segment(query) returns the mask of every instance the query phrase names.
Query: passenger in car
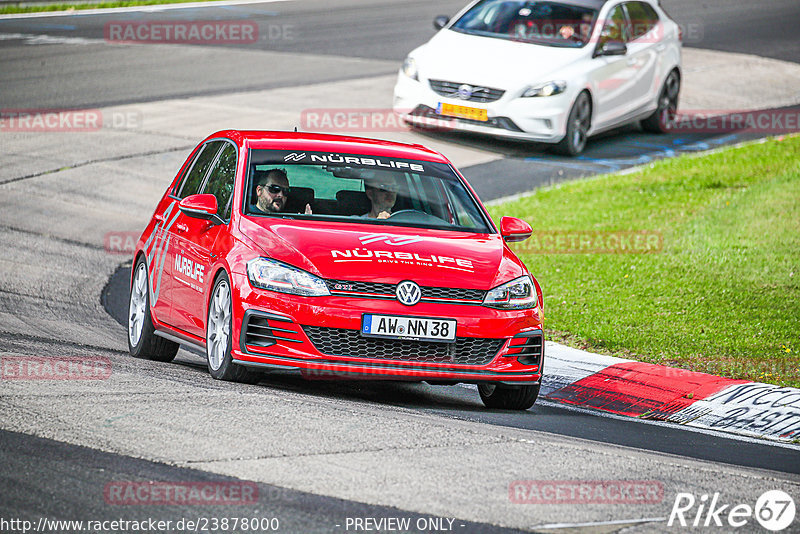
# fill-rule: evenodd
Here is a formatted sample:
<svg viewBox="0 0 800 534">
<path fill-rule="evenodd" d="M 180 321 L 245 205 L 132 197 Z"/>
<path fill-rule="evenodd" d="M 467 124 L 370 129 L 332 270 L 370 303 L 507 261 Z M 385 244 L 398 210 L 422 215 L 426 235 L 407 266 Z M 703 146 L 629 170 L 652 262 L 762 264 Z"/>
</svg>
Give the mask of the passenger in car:
<svg viewBox="0 0 800 534">
<path fill-rule="evenodd" d="M 253 213 L 262 214 L 278 213 L 283 211 L 286 205 L 290 192 L 289 181 L 285 170 L 277 168 L 268 171 L 257 179 L 256 188 L 256 204 L 252 209 Z M 312 214 L 310 205 L 306 203 L 305 214 Z"/>
<path fill-rule="evenodd" d="M 385 219 L 391 216 L 392 210 L 397 200 L 398 185 L 393 175 L 389 174 L 384 177 L 369 178 L 364 181 L 365 193 L 372 205 L 372 209 L 361 217 L 376 219 Z"/>
</svg>

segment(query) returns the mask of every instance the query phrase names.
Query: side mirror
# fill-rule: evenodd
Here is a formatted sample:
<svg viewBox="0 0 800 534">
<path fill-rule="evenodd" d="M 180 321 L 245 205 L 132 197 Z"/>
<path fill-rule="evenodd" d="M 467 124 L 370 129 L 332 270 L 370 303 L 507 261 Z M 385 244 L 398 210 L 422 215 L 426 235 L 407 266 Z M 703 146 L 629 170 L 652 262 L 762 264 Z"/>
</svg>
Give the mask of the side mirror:
<svg viewBox="0 0 800 534">
<path fill-rule="evenodd" d="M 436 30 L 439 30 L 449 23 L 449 17 L 444 15 L 439 15 L 434 18 L 433 25 Z"/>
<path fill-rule="evenodd" d="M 217 200 L 215 196 L 211 194 L 196 194 L 185 197 L 179 204 L 179 208 L 181 212 L 190 217 L 206 220 L 208 220 L 215 224 L 222 224 L 225 222 L 217 215 L 218 207 Z"/>
<path fill-rule="evenodd" d="M 500 230 L 501 235 L 506 242 L 519 242 L 528 239 L 532 234 L 532 228 L 528 223 L 520 219 L 513 217 L 501 217 Z"/>
<path fill-rule="evenodd" d="M 596 48 L 594 55 L 595 57 L 602 56 L 623 56 L 627 54 L 627 48 L 626 44 L 618 41 L 607 41 Z"/>
</svg>

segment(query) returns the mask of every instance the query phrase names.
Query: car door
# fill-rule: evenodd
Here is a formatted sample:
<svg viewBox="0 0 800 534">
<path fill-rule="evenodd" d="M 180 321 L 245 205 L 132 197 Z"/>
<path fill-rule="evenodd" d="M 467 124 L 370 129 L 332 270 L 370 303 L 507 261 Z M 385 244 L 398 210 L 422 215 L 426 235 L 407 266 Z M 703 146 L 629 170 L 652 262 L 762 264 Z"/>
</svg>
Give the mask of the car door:
<svg viewBox="0 0 800 534">
<path fill-rule="evenodd" d="M 657 68 L 660 54 L 666 47 L 659 32 L 658 16 L 654 9 L 646 3 L 637 1 L 624 3 L 629 25 L 627 62 L 632 71 L 633 80 L 629 94 L 631 99 L 629 105 L 631 113 L 635 113 L 653 103 L 656 97 L 652 94 L 658 91 L 656 76 Z"/>
<path fill-rule="evenodd" d="M 208 298 L 205 290 L 211 284 L 207 277 L 212 275 L 210 269 L 215 260 L 212 254 L 214 244 L 220 235 L 227 231 L 227 224 L 217 224 L 211 221 L 180 214 L 174 227 L 178 246 L 174 265 L 173 316 L 176 327 L 190 334 L 205 338 L 206 303 Z M 237 148 L 232 142 L 224 141 L 208 172 L 200 193 L 213 195 L 217 198 L 218 208 L 217 215 L 226 222 L 230 219 L 231 201 L 233 191 L 237 160 Z"/>
<path fill-rule="evenodd" d="M 181 291 L 184 287 L 178 280 L 183 280 L 183 261 L 185 246 L 182 235 L 189 228 L 186 221 L 187 217 L 181 213 L 178 206 L 181 199 L 191 195 L 199 193 L 205 182 L 206 177 L 222 146 L 223 141 L 211 141 L 199 148 L 191 165 L 183 178 L 177 185 L 170 198 L 171 202 L 168 208 L 169 213 L 165 213 L 164 221 L 166 234 L 164 238 L 167 244 L 165 256 L 162 260 L 163 264 L 162 286 L 159 299 L 169 310 L 163 321 L 176 328 L 180 323 L 175 314 L 174 302 L 181 297 Z"/>
<path fill-rule="evenodd" d="M 614 125 L 633 109 L 631 102 L 635 73 L 634 64 L 627 54 L 619 56 L 597 56 L 592 59 L 591 84 L 593 89 L 595 110 L 593 114 L 593 129 L 597 130 Z M 606 19 L 599 21 L 603 26 L 597 45 L 597 51 L 607 42 L 626 43 L 628 39 L 629 25 L 624 7 L 621 3 L 610 7 Z"/>
</svg>

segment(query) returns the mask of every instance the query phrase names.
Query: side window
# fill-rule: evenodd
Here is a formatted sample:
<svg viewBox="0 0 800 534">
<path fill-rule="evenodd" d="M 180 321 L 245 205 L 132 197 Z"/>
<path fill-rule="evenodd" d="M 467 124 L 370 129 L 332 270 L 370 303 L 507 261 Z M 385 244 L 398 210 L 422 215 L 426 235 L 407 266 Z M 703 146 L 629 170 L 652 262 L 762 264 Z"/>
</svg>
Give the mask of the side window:
<svg viewBox="0 0 800 534">
<path fill-rule="evenodd" d="M 653 29 L 657 24 L 659 20 L 658 16 L 654 9 L 650 5 L 643 2 L 630 2 L 625 5 L 629 16 L 631 33 L 630 40 L 635 40 L 645 35 Z"/>
<path fill-rule="evenodd" d="M 621 42 L 623 43 L 628 41 L 628 33 L 627 22 L 622 5 L 618 5 L 610 12 L 601 32 L 599 43 L 601 46 L 608 42 Z"/>
<path fill-rule="evenodd" d="M 212 194 L 217 198 L 218 206 L 218 210 L 217 215 L 224 220 L 228 219 L 230 215 L 230 200 L 233 193 L 237 162 L 237 154 L 236 147 L 229 143 L 225 143 L 225 147 L 223 148 L 217 161 L 214 165 L 209 175 L 209 178 L 204 188 L 203 193 Z"/>
<path fill-rule="evenodd" d="M 216 155 L 223 141 L 214 141 L 205 145 L 197 156 L 190 170 L 179 187 L 177 196 L 182 199 L 190 195 L 198 193 L 208 169 L 213 162 Z"/>
</svg>

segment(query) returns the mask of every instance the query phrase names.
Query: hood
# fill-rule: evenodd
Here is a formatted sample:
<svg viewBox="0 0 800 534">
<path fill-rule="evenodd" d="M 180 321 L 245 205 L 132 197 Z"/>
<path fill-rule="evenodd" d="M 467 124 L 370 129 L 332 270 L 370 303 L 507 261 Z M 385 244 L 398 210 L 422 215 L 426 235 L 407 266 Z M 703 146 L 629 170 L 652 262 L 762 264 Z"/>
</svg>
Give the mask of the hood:
<svg viewBox="0 0 800 534">
<path fill-rule="evenodd" d="M 485 290 L 524 274 L 526 270 L 505 244 L 500 235 L 372 225 L 360 225 L 314 221 L 296 221 L 280 219 L 243 217 L 240 224 L 241 232 L 262 250 L 266 256 L 291 264 L 326 279 L 388 283 L 397 283 L 403 280 L 412 280 L 422 286 L 453 287 Z"/>
<path fill-rule="evenodd" d="M 586 48 L 571 48 L 555 47 L 482 36 L 465 34 L 450 30 L 442 30 L 427 43 L 412 53 L 417 63 L 421 77 L 428 79 L 437 79 L 509 90 L 535 83 L 550 81 L 549 77 L 570 64 L 584 57 L 588 53 Z"/>
</svg>

